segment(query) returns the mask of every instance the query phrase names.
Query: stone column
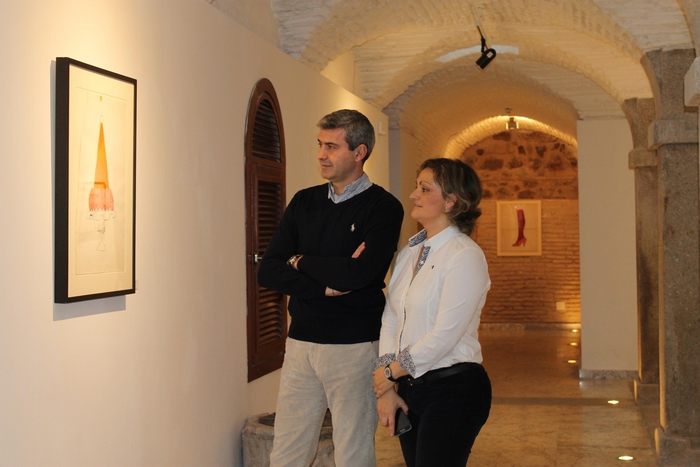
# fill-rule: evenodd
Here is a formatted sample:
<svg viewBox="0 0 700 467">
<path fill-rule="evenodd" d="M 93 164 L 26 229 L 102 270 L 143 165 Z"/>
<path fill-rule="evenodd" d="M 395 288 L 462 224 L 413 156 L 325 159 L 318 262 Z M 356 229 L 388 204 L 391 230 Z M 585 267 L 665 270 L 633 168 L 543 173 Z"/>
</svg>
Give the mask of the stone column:
<svg viewBox="0 0 700 467">
<path fill-rule="evenodd" d="M 660 393 L 660 427 L 655 431 L 656 447 L 660 465 L 665 466 L 700 465 L 700 451 L 697 447 L 700 440 L 700 237 L 698 138 L 698 122 L 697 109 L 686 107 L 684 100 L 684 77 L 696 57 L 693 49 L 648 52 L 642 61 L 653 88 L 657 119 L 649 127 L 649 147 L 657 151 L 659 236 Z"/>
<path fill-rule="evenodd" d="M 659 405 L 659 347 L 658 240 L 657 230 L 658 222 L 657 204 L 658 193 L 656 152 L 648 149 L 647 129 L 654 119 L 655 112 L 653 99 L 628 99 L 623 104 L 623 109 L 630 125 L 633 141 L 633 149 L 629 154 L 629 165 L 635 172 L 636 240 L 637 282 L 639 368 L 638 377 L 635 381 L 635 399 L 639 405 Z"/>
</svg>

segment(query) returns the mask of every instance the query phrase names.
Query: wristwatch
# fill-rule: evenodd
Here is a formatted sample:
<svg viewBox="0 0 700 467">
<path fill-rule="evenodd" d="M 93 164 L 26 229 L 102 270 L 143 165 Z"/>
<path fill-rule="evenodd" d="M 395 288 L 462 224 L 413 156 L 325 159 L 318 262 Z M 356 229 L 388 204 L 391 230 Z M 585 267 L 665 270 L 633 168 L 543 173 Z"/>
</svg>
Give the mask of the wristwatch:
<svg viewBox="0 0 700 467">
<path fill-rule="evenodd" d="M 394 378 L 393 377 L 392 372 L 390 368 L 390 365 L 387 365 L 384 370 L 384 376 L 390 381 L 395 383 L 398 381 Z"/>
<path fill-rule="evenodd" d="M 302 255 L 296 254 L 289 258 L 288 262 L 287 260 L 287 265 L 294 267 L 294 266 L 296 262 Z"/>
</svg>

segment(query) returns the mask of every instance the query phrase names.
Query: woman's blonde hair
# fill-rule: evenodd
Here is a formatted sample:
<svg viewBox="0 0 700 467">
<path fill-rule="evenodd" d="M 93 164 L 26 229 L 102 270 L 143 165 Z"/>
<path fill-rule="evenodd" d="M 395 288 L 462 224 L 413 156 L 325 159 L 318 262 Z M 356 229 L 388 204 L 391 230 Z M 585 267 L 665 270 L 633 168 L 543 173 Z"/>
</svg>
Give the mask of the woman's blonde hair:
<svg viewBox="0 0 700 467">
<path fill-rule="evenodd" d="M 452 195 L 455 201 L 452 207 L 446 214 L 451 222 L 467 235 L 471 235 L 476 224 L 476 220 L 481 214 L 481 210 L 478 206 L 482 197 L 482 190 L 479 178 L 475 171 L 467 164 L 457 159 L 441 158 L 435 158 L 424 161 L 419 169 L 419 173 L 425 169 L 431 169 L 435 182 L 441 189 L 445 199 Z"/>
</svg>

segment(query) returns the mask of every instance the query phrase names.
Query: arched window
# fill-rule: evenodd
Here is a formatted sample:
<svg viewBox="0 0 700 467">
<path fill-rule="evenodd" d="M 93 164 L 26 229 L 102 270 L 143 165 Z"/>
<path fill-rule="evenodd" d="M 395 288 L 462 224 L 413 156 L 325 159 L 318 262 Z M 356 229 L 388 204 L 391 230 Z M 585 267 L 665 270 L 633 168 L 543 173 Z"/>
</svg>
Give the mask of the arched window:
<svg viewBox="0 0 700 467">
<path fill-rule="evenodd" d="M 245 147 L 246 230 L 247 244 L 247 294 L 248 378 L 249 382 L 282 367 L 287 329 L 287 309 L 285 296 L 279 292 L 260 287 L 257 281 L 258 264 L 278 225 L 285 207 L 285 151 L 283 129 L 280 108 L 274 88 L 268 79 L 260 79 L 253 89 L 248 110 Z"/>
</svg>

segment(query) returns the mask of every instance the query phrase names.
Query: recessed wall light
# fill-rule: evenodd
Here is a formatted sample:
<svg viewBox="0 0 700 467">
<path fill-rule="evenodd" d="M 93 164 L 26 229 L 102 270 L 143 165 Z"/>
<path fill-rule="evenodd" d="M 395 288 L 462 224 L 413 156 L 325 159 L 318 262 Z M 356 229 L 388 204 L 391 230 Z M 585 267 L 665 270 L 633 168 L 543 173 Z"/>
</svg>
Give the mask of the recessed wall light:
<svg viewBox="0 0 700 467">
<path fill-rule="evenodd" d="M 510 115 L 512 109 L 508 107 L 508 108 L 505 109 L 506 113 L 509 117 L 509 119 L 506 123 L 505 128 L 508 130 L 515 130 L 519 128 L 518 122 L 516 121 L 514 117 Z"/>
<path fill-rule="evenodd" d="M 577 360 L 575 360 L 571 359 L 573 360 L 568 360 L 567 363 L 573 364 L 577 363 Z"/>
<path fill-rule="evenodd" d="M 634 460 L 634 457 L 626 455 L 622 455 L 624 456 L 619 456 L 618 459 L 622 461 L 630 461 Z"/>
<path fill-rule="evenodd" d="M 568 344 L 571 346 L 578 346 L 578 343 L 576 342 L 572 342 Z"/>
<path fill-rule="evenodd" d="M 617 400 L 610 400 L 609 399 L 608 404 L 615 405 L 619 404 L 619 401 Z"/>
<path fill-rule="evenodd" d="M 579 331 L 576 329 L 572 329 L 572 332 L 576 333 Z"/>
</svg>

